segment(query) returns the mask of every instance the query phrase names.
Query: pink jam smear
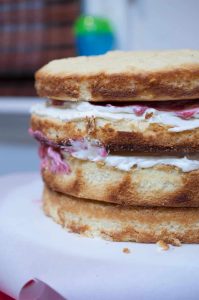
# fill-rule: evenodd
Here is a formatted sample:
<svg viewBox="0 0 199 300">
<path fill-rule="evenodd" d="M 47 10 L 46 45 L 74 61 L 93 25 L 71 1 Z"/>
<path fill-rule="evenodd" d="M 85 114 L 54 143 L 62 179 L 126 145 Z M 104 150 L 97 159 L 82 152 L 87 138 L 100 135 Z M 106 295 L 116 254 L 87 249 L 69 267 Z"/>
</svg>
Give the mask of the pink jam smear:
<svg viewBox="0 0 199 300">
<path fill-rule="evenodd" d="M 133 112 L 137 116 L 141 116 L 145 113 L 147 109 L 153 108 L 159 111 L 172 112 L 178 117 L 182 118 L 183 119 L 188 120 L 192 118 L 197 114 L 199 113 L 199 103 L 195 101 L 177 101 L 177 104 L 176 101 L 165 101 L 163 102 L 151 102 L 149 106 L 148 103 L 145 102 L 141 104 L 131 105 L 127 105 L 123 104 L 122 107 L 131 107 Z M 113 107 L 118 107 L 122 104 L 118 105 L 114 104 L 115 105 L 110 104 L 106 104 L 106 106 Z"/>
<path fill-rule="evenodd" d="M 52 172 L 55 173 L 61 173 L 70 174 L 71 172 L 71 170 L 69 164 L 65 161 L 63 159 L 61 155 L 58 151 L 56 148 L 56 150 L 51 147 L 52 146 L 47 146 L 43 144 L 41 144 L 39 148 L 39 155 L 41 159 L 41 170 L 48 169 Z"/>
<path fill-rule="evenodd" d="M 172 112 L 178 117 L 183 119 L 188 120 L 192 118 L 197 114 L 199 113 L 199 100 L 197 99 L 195 100 L 185 100 L 171 101 L 173 100 L 167 101 L 135 101 L 134 100 L 133 105 L 128 102 L 119 103 L 115 102 L 111 103 L 111 102 L 107 104 L 106 102 L 91 102 L 92 105 L 108 107 L 128 107 L 132 109 L 132 113 L 133 113 L 137 116 L 142 116 L 146 111 L 146 110 L 151 108 L 155 109 L 159 111 L 165 111 Z M 63 106 L 65 102 L 66 101 L 54 100 L 50 100 L 50 105 L 57 106 Z"/>
<path fill-rule="evenodd" d="M 183 119 L 187 120 L 192 118 L 197 114 L 199 113 L 199 108 L 194 108 L 187 110 L 183 110 L 175 112 L 176 116 L 177 116 Z"/>
<path fill-rule="evenodd" d="M 39 131 L 33 131 L 30 127 L 29 131 L 30 135 L 34 137 L 35 139 L 39 141 L 40 145 L 39 150 L 39 156 L 41 159 L 41 170 L 48 169 L 54 173 L 62 173 L 69 174 L 71 173 L 71 169 L 69 165 L 63 157 L 62 153 L 64 152 L 72 154 L 79 151 L 91 151 L 96 154 L 94 156 L 99 156 L 103 158 L 109 154 L 104 147 L 98 143 L 93 141 L 89 142 L 87 139 L 71 140 L 68 141 L 68 145 L 60 145 L 53 142 L 48 139 Z"/>
</svg>

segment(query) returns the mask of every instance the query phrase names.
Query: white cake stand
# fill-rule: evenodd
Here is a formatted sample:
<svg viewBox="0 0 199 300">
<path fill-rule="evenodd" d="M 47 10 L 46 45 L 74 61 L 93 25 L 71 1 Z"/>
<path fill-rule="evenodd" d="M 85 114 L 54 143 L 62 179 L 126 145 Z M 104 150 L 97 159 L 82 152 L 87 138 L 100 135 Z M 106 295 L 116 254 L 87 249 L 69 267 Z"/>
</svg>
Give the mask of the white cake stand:
<svg viewBox="0 0 199 300">
<path fill-rule="evenodd" d="M 199 299 L 199 245 L 184 245 L 180 247 L 172 247 L 167 251 L 160 251 L 156 245 L 108 242 L 103 240 L 85 238 L 75 234 L 68 233 L 57 224 L 43 214 L 41 206 L 42 183 L 39 174 L 17 174 L 0 177 L 0 289 L 11 296 L 16 298 L 23 284 L 32 278 L 37 278 L 47 283 L 62 295 L 70 300 L 139 299 L 159 299 L 176 299 Z M 129 248 L 130 254 L 122 252 L 125 247 Z"/>
</svg>

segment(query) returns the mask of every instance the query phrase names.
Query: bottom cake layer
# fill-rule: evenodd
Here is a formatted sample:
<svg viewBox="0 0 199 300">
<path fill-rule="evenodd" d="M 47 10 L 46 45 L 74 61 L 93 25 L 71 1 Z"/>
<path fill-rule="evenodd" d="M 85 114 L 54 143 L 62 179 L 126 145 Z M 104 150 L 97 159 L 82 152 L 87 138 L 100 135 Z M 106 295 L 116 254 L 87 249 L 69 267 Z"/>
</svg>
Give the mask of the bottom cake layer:
<svg viewBox="0 0 199 300">
<path fill-rule="evenodd" d="M 163 239 L 166 243 L 176 244 L 180 242 L 185 243 L 199 243 L 199 209 L 195 208 L 159 208 L 129 207 L 116 205 L 114 204 L 77 198 L 52 191 L 45 185 L 43 196 L 43 207 L 46 214 L 54 219 L 58 223 L 70 231 L 92 237 L 100 237 L 108 240 L 119 241 L 131 241 L 149 243 L 153 243 Z"/>
</svg>

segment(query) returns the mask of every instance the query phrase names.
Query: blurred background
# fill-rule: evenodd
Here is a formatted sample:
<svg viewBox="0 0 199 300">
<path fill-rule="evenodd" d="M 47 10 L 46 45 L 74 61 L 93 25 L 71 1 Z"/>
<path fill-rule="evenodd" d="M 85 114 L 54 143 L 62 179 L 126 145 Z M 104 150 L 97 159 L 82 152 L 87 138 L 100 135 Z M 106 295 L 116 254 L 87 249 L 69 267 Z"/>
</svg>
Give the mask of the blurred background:
<svg viewBox="0 0 199 300">
<path fill-rule="evenodd" d="M 27 134 L 30 106 L 37 101 L 42 101 L 37 99 L 34 88 L 34 72 L 43 65 L 53 59 L 78 55 L 88 55 L 104 53 L 110 49 L 133 50 L 158 49 L 199 48 L 198 32 L 199 26 L 199 0 L 193 0 L 89 0 L 0 0 L 0 35 L 1 39 L 0 46 L 0 175 L 12 172 L 33 171 L 38 170 L 37 145 Z"/>
</svg>

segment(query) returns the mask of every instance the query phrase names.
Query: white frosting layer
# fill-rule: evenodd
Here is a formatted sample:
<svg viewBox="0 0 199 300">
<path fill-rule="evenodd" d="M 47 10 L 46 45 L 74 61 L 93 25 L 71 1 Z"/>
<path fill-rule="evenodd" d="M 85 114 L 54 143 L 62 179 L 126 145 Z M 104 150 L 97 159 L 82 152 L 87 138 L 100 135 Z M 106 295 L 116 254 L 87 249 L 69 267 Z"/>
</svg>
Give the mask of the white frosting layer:
<svg viewBox="0 0 199 300">
<path fill-rule="evenodd" d="M 135 167 L 143 169 L 144 168 L 148 168 L 153 167 L 159 165 L 169 165 L 174 166 L 179 168 L 184 172 L 188 172 L 199 169 L 199 160 L 192 160 L 185 157 L 181 158 L 171 157 L 140 157 L 129 156 L 131 157 L 117 156 L 110 155 L 104 160 L 107 165 L 115 167 L 121 170 L 129 171 L 132 167 Z"/>
<path fill-rule="evenodd" d="M 169 111 L 160 111 L 153 108 L 147 108 L 145 112 L 139 117 L 134 111 L 138 106 L 136 105 L 132 105 L 121 107 L 93 105 L 93 104 L 86 102 L 66 102 L 63 107 L 49 106 L 43 103 L 37 104 L 32 107 L 31 112 L 37 115 L 45 117 L 49 117 L 61 120 L 66 121 L 78 120 L 87 117 L 97 117 L 110 120 L 125 120 L 144 121 L 148 123 L 156 123 L 171 126 L 173 126 L 167 130 L 173 132 L 179 132 L 194 129 L 199 127 L 199 113 L 196 113 L 192 119 L 185 120 L 175 115 L 175 112 Z M 151 118 L 147 119 L 145 117 L 149 113 L 153 113 Z"/>
<path fill-rule="evenodd" d="M 149 168 L 159 165 L 167 165 L 174 166 L 180 168 L 184 172 L 188 172 L 199 169 L 199 161 L 198 157 L 193 157 L 195 156 L 189 158 L 185 157 L 172 157 L 166 156 L 168 157 L 162 156 L 123 156 L 107 154 L 109 155 L 105 157 L 101 156 L 90 147 L 89 149 L 81 149 L 74 151 L 69 154 L 65 153 L 67 159 L 68 154 L 78 159 L 85 160 L 96 161 L 94 162 L 100 161 L 104 162 L 106 165 L 114 167 L 125 171 L 129 171 L 132 167 L 136 167 L 140 169 Z"/>
</svg>

